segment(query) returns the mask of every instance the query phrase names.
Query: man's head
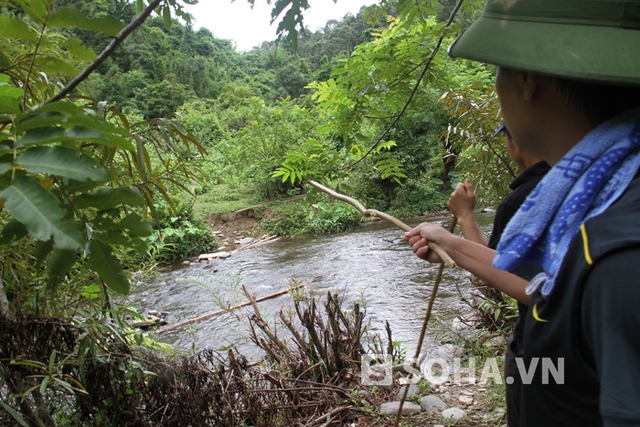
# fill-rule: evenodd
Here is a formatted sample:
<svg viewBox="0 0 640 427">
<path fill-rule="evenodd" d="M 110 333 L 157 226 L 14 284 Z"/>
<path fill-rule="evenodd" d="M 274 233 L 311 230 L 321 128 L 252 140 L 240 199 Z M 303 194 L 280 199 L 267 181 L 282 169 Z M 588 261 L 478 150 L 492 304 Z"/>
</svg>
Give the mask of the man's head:
<svg viewBox="0 0 640 427">
<path fill-rule="evenodd" d="M 516 165 L 519 172 L 522 172 L 531 166 L 541 161 L 541 158 L 527 151 L 520 149 L 514 141 L 509 131 L 503 122 L 493 135 L 495 138 L 501 134 L 504 134 L 506 149 L 510 157 Z"/>
</svg>

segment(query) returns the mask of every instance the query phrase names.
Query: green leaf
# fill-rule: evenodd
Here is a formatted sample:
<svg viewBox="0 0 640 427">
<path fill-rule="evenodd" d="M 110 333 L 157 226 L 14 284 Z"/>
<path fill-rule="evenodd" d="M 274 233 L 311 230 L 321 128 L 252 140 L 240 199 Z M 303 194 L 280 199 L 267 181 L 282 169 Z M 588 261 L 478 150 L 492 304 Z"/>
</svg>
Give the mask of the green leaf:
<svg viewBox="0 0 640 427">
<path fill-rule="evenodd" d="M 45 392 L 51 378 L 50 376 L 45 376 L 40 386 L 40 393 L 44 393 Z"/>
<path fill-rule="evenodd" d="M 11 66 L 11 62 L 8 57 L 1 53 L 0 54 L 0 69 L 6 69 L 10 67 Z"/>
<path fill-rule="evenodd" d="M 85 111 L 82 108 L 76 105 L 71 102 L 65 101 L 57 101 L 45 105 L 37 109 L 34 113 L 42 113 L 46 112 L 53 111 L 66 114 L 81 114 Z"/>
<path fill-rule="evenodd" d="M 33 254 L 36 259 L 36 268 L 40 265 L 53 249 L 53 242 L 51 239 L 47 241 L 38 240 L 36 243 Z"/>
<path fill-rule="evenodd" d="M 144 204 L 145 200 L 142 194 L 136 188 L 118 188 L 114 189 L 108 189 L 100 190 L 90 193 L 80 195 L 73 200 L 76 207 L 81 208 L 94 207 L 100 210 L 115 208 L 121 205 L 125 205 L 140 206 Z"/>
<path fill-rule="evenodd" d="M 43 127 L 40 127 L 28 130 L 23 136 L 16 141 L 15 146 L 17 148 L 30 145 L 41 144 L 58 140 L 61 135 L 65 132 L 64 128 L 55 126 L 47 126 Z"/>
<path fill-rule="evenodd" d="M 13 239 L 18 240 L 26 236 L 28 232 L 24 224 L 19 221 L 12 219 L 5 225 L 0 236 L 0 245 L 6 245 L 10 243 Z"/>
<path fill-rule="evenodd" d="M 27 130 L 44 127 L 50 127 L 64 122 L 67 116 L 68 115 L 53 111 L 32 113 L 25 116 L 20 120 L 16 122 L 15 131 L 19 133 Z"/>
<path fill-rule="evenodd" d="M 151 224 L 146 221 L 138 214 L 133 213 L 128 215 L 120 221 L 120 224 L 129 231 L 130 234 L 140 237 L 145 237 L 151 235 L 153 231 Z"/>
<path fill-rule="evenodd" d="M 113 254 L 112 248 L 107 244 L 92 239 L 90 246 L 90 260 L 93 270 L 97 272 L 101 279 L 106 283 L 108 287 L 122 294 L 128 294 L 130 285 L 128 279 L 121 266 L 118 260 Z"/>
<path fill-rule="evenodd" d="M 91 180 L 96 181 L 108 181 L 108 176 L 107 171 L 103 169 L 99 163 L 93 159 L 87 156 L 79 156 L 78 152 L 72 148 L 59 146 L 53 147 L 35 147 L 31 148 L 16 158 L 15 163 L 22 166 L 25 170 L 35 173 L 45 173 L 62 176 L 81 181 Z"/>
<path fill-rule="evenodd" d="M 17 18 L 8 18 L 0 15 L 0 37 L 6 37 L 12 39 L 22 39 L 30 42 L 36 45 L 39 37 L 38 33 L 31 29 L 29 27 L 25 22 Z"/>
<path fill-rule="evenodd" d="M 40 55 L 35 58 L 34 64 L 40 66 L 44 72 L 50 75 L 62 73 L 72 76 L 76 75 L 78 71 L 76 69 L 71 63 L 63 59 L 57 57 Z"/>
<path fill-rule="evenodd" d="M 29 425 L 21 416 L 18 412 L 8 405 L 6 404 L 2 401 L 0 401 L 0 405 L 22 426 L 27 427 L 29 427 Z"/>
<path fill-rule="evenodd" d="M 172 27 L 171 26 L 172 21 L 171 20 L 171 9 L 168 5 L 164 7 L 162 12 L 165 25 L 168 28 Z"/>
<path fill-rule="evenodd" d="M 47 270 L 48 274 L 47 285 L 48 289 L 55 289 L 76 262 L 77 258 L 77 251 L 57 249 L 53 251 L 47 263 Z"/>
<path fill-rule="evenodd" d="M 101 183 L 94 181 L 83 181 L 85 182 L 69 179 L 65 179 L 61 184 L 61 188 L 65 191 L 69 193 L 88 192 L 92 190 Z"/>
<path fill-rule="evenodd" d="M 115 135 L 107 134 L 91 128 L 82 126 L 73 126 L 65 132 L 65 135 L 71 138 L 86 141 L 98 142 L 102 144 L 119 148 L 124 148 L 130 151 L 134 151 L 134 147 L 130 142 L 123 138 Z"/>
<path fill-rule="evenodd" d="M 20 107 L 20 104 L 16 98 L 7 96 L 0 96 L 0 113 L 5 114 L 20 114 L 22 111 Z"/>
<path fill-rule="evenodd" d="M 18 98 L 22 96 L 24 94 L 24 90 L 10 85 L 4 84 L 5 85 L 0 85 L 0 96 L 5 96 L 14 98 Z"/>
<path fill-rule="evenodd" d="M 58 12 L 50 15 L 47 21 L 48 26 L 53 27 L 75 27 L 86 30 L 93 31 L 98 31 L 106 34 L 110 36 L 116 36 L 124 26 L 120 21 L 110 15 L 105 17 L 97 18 L 88 18 L 81 13 L 77 8 L 69 6 L 60 8 Z"/>
<path fill-rule="evenodd" d="M 30 16 L 35 22 L 42 25 L 46 17 L 47 11 L 47 6 L 43 0 L 13 0 L 17 3 L 24 9 L 27 11 Z"/>
<path fill-rule="evenodd" d="M 33 177 L 17 176 L 6 189 L 0 192 L 0 198 L 5 199 L 5 206 L 14 217 L 20 219 L 30 233 L 38 240 L 48 240 L 53 236 L 56 248 L 79 250 L 84 244 L 84 238 L 72 220 L 65 219 L 66 211 L 60 207 L 58 198 L 50 192 L 45 190 Z"/>
<path fill-rule="evenodd" d="M 63 45 L 67 50 L 70 54 L 85 61 L 90 62 L 94 60 L 97 56 L 93 50 L 83 45 L 80 39 L 73 39 L 63 44 Z"/>
<path fill-rule="evenodd" d="M 6 160 L 0 158 L 0 175 L 4 174 L 4 173 L 13 168 L 13 164 L 9 162 L 5 162 L 1 160 Z M 1 156 L 4 157 L 6 156 Z"/>
</svg>

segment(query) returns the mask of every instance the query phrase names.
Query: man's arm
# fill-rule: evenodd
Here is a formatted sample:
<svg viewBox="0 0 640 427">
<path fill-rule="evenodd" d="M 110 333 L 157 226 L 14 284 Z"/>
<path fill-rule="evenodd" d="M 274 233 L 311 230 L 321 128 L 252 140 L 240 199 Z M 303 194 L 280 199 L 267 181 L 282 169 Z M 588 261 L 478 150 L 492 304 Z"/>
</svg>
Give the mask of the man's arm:
<svg viewBox="0 0 640 427">
<path fill-rule="evenodd" d="M 463 235 L 465 239 L 487 246 L 488 242 L 477 225 L 473 209 L 475 205 L 475 196 L 472 185 L 468 178 L 464 183 L 458 183 L 455 190 L 451 194 L 448 203 L 448 208 L 457 219 Z"/>
<path fill-rule="evenodd" d="M 429 223 L 423 223 L 403 235 L 403 240 L 408 241 L 413 251 L 417 256 L 430 262 L 441 262 L 440 258 L 428 248 L 427 241 L 433 241 L 441 245 L 459 266 L 476 275 L 491 286 L 525 304 L 529 304 L 530 296 L 524 292 L 529 282 L 511 273 L 493 268 L 492 264 L 495 254 L 494 250 L 475 242 L 455 236 L 440 226 Z"/>
<path fill-rule="evenodd" d="M 587 278 L 582 303 L 582 315 L 583 331 L 588 346 L 593 353 L 597 371 L 600 377 L 600 410 L 605 427 L 623 427 L 640 424 L 640 386 L 640 334 L 640 286 L 638 286 L 638 275 L 640 271 L 637 267 L 640 248 L 631 248 L 615 252 L 598 261 Z"/>
</svg>

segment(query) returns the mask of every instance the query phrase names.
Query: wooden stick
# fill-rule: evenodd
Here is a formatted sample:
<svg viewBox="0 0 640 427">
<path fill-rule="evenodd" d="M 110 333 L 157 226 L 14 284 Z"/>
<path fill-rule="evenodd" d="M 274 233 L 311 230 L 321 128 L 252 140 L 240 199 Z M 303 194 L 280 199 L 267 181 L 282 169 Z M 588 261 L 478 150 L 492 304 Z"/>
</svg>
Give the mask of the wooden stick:
<svg viewBox="0 0 640 427">
<path fill-rule="evenodd" d="M 248 301 L 241 304 L 232 307 L 227 309 L 223 309 L 203 315 L 198 317 L 183 321 L 173 325 L 159 329 L 156 333 L 161 333 L 181 327 L 190 324 L 205 320 L 218 315 L 232 311 L 245 306 L 251 305 L 253 301 Z M 254 301 L 258 302 L 273 298 L 279 296 L 288 292 L 294 290 L 304 287 L 308 284 L 304 283 L 269 295 L 262 297 L 258 298 Z"/>
<path fill-rule="evenodd" d="M 411 362 L 411 372 L 415 372 L 417 368 L 418 360 L 426 332 L 432 309 L 442 276 L 444 264 L 442 261 L 439 266 L 425 316 L 423 322 L 418 344 L 413 358 Z M 407 383 L 397 411 L 394 427 L 398 427 L 402 412 L 402 408 L 407 396 L 409 388 L 409 384 Z M 457 219 L 454 215 L 450 224 L 449 231 L 453 232 L 457 224 Z"/>
<path fill-rule="evenodd" d="M 356 208 L 363 216 L 372 217 L 378 217 L 391 223 L 404 231 L 409 231 L 413 228 L 396 218 L 383 212 L 373 209 L 367 209 L 358 201 L 348 196 L 336 192 L 312 180 L 308 180 L 307 182 L 314 187 L 328 194 L 332 197 L 350 204 Z M 455 261 L 447 254 L 441 246 L 434 242 L 429 241 L 428 244 L 429 248 L 439 255 L 441 259 L 445 262 L 448 267 L 455 267 L 456 265 Z"/>
<path fill-rule="evenodd" d="M 247 249 L 258 247 L 268 243 L 271 243 L 281 239 L 279 238 L 282 238 L 276 235 L 274 235 L 253 242 L 235 249 L 232 253 L 242 250 Z"/>
</svg>

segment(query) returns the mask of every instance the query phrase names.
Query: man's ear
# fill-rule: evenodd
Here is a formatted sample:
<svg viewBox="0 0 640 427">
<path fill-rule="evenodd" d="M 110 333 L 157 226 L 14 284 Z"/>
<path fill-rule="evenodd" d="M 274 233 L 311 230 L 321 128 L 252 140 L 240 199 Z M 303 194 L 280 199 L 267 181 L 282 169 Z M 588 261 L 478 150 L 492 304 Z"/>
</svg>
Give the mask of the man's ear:
<svg viewBox="0 0 640 427">
<path fill-rule="evenodd" d="M 543 84 L 543 79 L 544 77 L 534 73 L 528 72 L 521 72 L 520 78 L 522 79 L 521 83 L 522 83 L 523 96 L 526 101 L 532 101 L 536 95 L 541 89 L 541 84 Z"/>
</svg>

